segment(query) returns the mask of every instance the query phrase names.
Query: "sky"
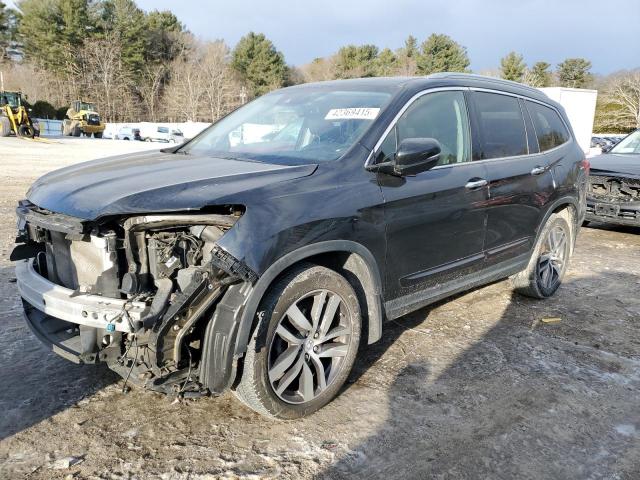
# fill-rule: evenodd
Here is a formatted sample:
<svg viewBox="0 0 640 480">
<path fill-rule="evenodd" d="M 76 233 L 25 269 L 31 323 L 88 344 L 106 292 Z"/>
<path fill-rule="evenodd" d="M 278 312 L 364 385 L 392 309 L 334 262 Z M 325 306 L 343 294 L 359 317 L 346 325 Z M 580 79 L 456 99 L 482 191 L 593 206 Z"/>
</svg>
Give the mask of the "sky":
<svg viewBox="0 0 640 480">
<path fill-rule="evenodd" d="M 473 70 L 477 72 L 498 67 L 500 58 L 512 50 L 521 53 L 529 66 L 537 61 L 546 61 L 554 65 L 569 57 L 584 57 L 592 62 L 594 73 L 607 74 L 618 70 L 640 67 L 640 0 L 349 0 L 137 0 L 137 5 L 146 10 L 171 10 L 191 32 L 206 40 L 224 39 L 231 47 L 248 31 L 263 32 L 284 54 L 288 64 L 301 65 L 319 57 L 330 55 L 346 44 L 374 44 L 381 48 L 389 47 L 393 49 L 401 47 L 407 35 L 412 34 L 422 41 L 432 33 L 446 33 L 467 48 Z"/>
</svg>

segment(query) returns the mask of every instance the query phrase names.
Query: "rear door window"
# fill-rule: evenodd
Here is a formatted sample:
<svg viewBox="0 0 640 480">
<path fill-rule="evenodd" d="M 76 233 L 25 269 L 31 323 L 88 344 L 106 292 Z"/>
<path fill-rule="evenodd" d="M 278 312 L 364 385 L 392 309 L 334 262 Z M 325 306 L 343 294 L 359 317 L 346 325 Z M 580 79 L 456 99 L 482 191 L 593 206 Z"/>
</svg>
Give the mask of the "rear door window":
<svg viewBox="0 0 640 480">
<path fill-rule="evenodd" d="M 478 125 L 480 133 L 479 151 L 476 159 L 490 159 L 523 155 L 528 154 L 527 140 L 524 120 L 518 99 L 514 97 L 500 94 L 484 92 L 474 92 L 473 96 L 478 119 Z"/>
<path fill-rule="evenodd" d="M 554 109 L 535 102 L 525 101 L 534 125 L 536 136 L 539 146 L 541 152 L 549 150 L 566 143 L 570 138 L 568 130 L 562 121 L 559 115 Z"/>
</svg>

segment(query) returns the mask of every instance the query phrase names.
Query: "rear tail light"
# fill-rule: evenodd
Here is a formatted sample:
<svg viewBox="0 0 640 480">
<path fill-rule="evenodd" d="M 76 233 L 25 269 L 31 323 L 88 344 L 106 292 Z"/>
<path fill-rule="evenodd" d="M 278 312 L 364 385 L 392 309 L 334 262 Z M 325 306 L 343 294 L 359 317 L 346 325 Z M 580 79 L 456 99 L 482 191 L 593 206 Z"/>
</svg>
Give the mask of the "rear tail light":
<svg viewBox="0 0 640 480">
<path fill-rule="evenodd" d="M 585 158 L 580 163 L 581 167 L 585 172 L 588 175 L 590 171 L 590 162 L 589 160 Z"/>
</svg>

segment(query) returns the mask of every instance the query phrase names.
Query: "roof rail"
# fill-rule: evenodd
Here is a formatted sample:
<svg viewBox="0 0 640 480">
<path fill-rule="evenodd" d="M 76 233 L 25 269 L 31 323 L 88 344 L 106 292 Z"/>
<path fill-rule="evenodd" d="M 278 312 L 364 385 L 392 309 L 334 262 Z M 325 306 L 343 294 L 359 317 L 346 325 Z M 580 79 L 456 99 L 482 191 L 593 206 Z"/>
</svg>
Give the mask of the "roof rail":
<svg viewBox="0 0 640 480">
<path fill-rule="evenodd" d="M 515 87 L 534 92 L 542 95 L 546 95 L 544 92 L 534 87 L 517 82 L 498 78 L 475 74 L 456 72 L 440 72 L 427 75 L 427 78 L 433 79 L 444 78 L 475 79 Z"/>
</svg>

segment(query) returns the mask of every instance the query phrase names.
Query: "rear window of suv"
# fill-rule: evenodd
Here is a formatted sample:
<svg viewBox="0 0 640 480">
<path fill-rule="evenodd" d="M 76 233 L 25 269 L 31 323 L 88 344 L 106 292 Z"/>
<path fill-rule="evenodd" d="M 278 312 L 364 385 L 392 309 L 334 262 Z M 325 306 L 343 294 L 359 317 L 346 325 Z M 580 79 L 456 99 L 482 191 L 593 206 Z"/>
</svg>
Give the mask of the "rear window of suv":
<svg viewBox="0 0 640 480">
<path fill-rule="evenodd" d="M 526 101 L 527 108 L 531 116 L 533 122 L 540 151 L 543 152 L 552 149 L 565 143 L 569 140 L 569 133 L 566 127 L 562 121 L 559 115 L 554 109 L 535 102 Z"/>
<path fill-rule="evenodd" d="M 506 95 L 482 92 L 475 92 L 473 96 L 478 115 L 481 138 L 480 151 L 474 154 L 474 159 L 488 159 L 526 155 L 528 151 L 524 120 L 518 98 Z"/>
</svg>

